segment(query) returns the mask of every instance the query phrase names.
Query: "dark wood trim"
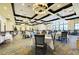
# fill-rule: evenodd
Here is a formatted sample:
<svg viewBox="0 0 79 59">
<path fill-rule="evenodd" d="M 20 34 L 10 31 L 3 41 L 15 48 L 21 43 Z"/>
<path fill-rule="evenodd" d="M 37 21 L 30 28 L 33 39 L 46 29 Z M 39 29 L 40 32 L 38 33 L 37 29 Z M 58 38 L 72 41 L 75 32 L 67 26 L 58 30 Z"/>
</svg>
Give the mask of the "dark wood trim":
<svg viewBox="0 0 79 59">
<path fill-rule="evenodd" d="M 61 18 L 55 18 L 57 19 L 53 19 L 48 21 L 44 21 L 44 22 L 48 22 L 53 21 L 60 19 Z"/>
<path fill-rule="evenodd" d="M 51 9 L 47 10 L 52 13 L 56 13 L 64 9 L 68 8 L 72 6 L 72 3 L 70 3 L 64 6 L 59 9 L 58 9 L 55 11 L 54 11 Z"/>
<path fill-rule="evenodd" d="M 22 20 L 14 19 L 16 20 L 14 21 L 24 21 Z"/>
<path fill-rule="evenodd" d="M 15 15 L 14 4 L 15 3 L 11 3 L 12 13 L 13 11 L 13 17 Z M 15 16 L 14 19 L 15 20 L 16 20 Z"/>
<path fill-rule="evenodd" d="M 74 14 L 70 14 L 65 16 L 61 16 L 61 18 L 64 18 L 76 15 L 76 13 L 72 13 Z"/>
<path fill-rule="evenodd" d="M 38 14 L 36 14 L 32 17 L 31 18 L 31 19 L 35 18 Z"/>
<path fill-rule="evenodd" d="M 48 3 L 49 4 L 47 4 L 49 8 L 51 6 L 55 3 Z"/>
<path fill-rule="evenodd" d="M 30 17 L 22 16 L 24 15 L 15 14 L 15 16 L 24 18 L 28 18 Z"/>
<path fill-rule="evenodd" d="M 15 15 L 14 3 L 11 3 L 13 14 Z"/>
<path fill-rule="evenodd" d="M 79 17 L 75 17 L 73 18 L 65 19 L 68 20 L 79 19 Z"/>
<path fill-rule="evenodd" d="M 37 16 L 37 14 L 33 15 L 35 16 L 29 17 L 23 15 L 15 14 L 15 16 L 25 18 L 32 19 Z"/>
</svg>

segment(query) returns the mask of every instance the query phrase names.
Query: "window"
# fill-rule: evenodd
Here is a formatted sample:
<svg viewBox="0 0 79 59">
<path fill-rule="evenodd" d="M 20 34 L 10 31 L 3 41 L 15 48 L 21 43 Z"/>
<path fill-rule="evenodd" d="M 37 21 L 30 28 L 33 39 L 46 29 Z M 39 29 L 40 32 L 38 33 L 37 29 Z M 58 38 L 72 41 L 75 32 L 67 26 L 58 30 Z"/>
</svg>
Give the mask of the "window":
<svg viewBox="0 0 79 59">
<path fill-rule="evenodd" d="M 55 30 L 59 30 L 59 25 L 58 27 L 57 25 Z"/>
<path fill-rule="evenodd" d="M 63 31 L 64 30 L 68 30 L 68 22 L 65 20 L 58 20 L 51 22 L 54 24 L 52 26 L 53 30 L 59 30 Z"/>
<path fill-rule="evenodd" d="M 79 30 L 79 23 L 76 23 L 75 25 L 75 29 L 78 30 Z"/>
<path fill-rule="evenodd" d="M 77 19 L 75 19 L 74 22 L 75 22 L 74 25 L 75 27 L 74 28 L 75 30 L 79 30 L 79 20 Z"/>
<path fill-rule="evenodd" d="M 67 24 L 64 24 L 64 30 L 68 30 L 68 28 Z"/>
<path fill-rule="evenodd" d="M 63 28 L 63 25 L 60 25 L 60 29 L 62 32 Z"/>
</svg>

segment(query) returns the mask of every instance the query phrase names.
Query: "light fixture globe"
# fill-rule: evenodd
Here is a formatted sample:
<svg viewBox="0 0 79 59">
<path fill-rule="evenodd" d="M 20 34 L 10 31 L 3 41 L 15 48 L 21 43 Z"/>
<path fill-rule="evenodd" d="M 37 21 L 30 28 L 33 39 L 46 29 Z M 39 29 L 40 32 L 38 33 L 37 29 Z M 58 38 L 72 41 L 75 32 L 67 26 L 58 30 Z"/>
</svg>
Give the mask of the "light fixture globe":
<svg viewBox="0 0 79 59">
<path fill-rule="evenodd" d="M 49 6 L 45 3 L 35 3 L 37 4 L 33 4 L 33 9 L 36 14 L 44 14 L 46 10 L 48 7 Z"/>
</svg>

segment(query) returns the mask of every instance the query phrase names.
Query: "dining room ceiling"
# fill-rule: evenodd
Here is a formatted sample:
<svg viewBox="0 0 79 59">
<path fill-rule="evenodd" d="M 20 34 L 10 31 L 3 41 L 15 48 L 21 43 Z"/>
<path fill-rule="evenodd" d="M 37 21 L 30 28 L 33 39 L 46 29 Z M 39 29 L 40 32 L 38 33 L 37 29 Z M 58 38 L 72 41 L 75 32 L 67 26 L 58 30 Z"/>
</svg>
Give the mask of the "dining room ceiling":
<svg viewBox="0 0 79 59">
<path fill-rule="evenodd" d="M 48 7 L 45 13 L 43 14 L 36 14 L 33 9 L 33 4 L 35 3 L 12 3 L 11 6 L 12 4 L 13 12 L 15 17 L 15 21 L 17 24 L 17 22 L 21 23 L 25 23 L 29 25 L 32 24 L 30 25 L 35 25 L 44 23 L 53 21 L 61 19 L 65 19 L 66 20 L 67 19 L 68 20 L 76 18 L 78 18 L 78 17 L 75 12 L 73 8 L 73 4 L 71 3 L 47 3 Z"/>
</svg>

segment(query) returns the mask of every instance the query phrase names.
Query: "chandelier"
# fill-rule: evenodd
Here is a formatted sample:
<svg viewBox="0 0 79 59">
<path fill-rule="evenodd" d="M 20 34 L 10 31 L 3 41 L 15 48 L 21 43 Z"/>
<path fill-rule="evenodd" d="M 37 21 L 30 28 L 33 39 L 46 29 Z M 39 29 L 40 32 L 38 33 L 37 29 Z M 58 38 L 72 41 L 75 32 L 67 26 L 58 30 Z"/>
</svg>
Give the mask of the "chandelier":
<svg viewBox="0 0 79 59">
<path fill-rule="evenodd" d="M 44 14 L 46 10 L 48 7 L 49 6 L 45 3 L 36 3 L 34 4 L 33 5 L 33 9 L 36 14 Z"/>
</svg>

